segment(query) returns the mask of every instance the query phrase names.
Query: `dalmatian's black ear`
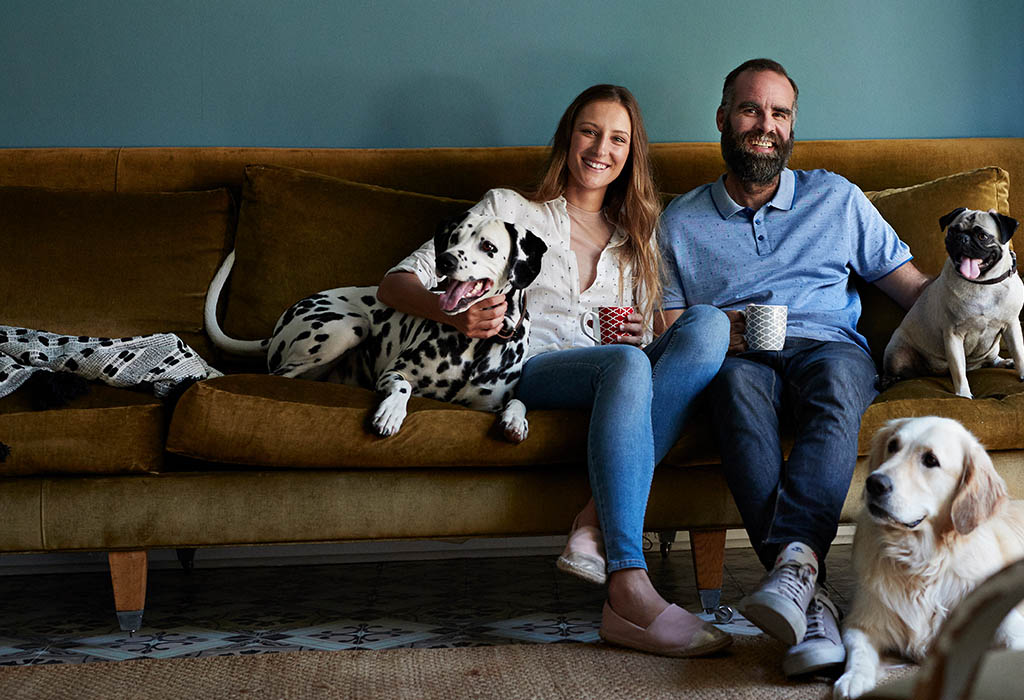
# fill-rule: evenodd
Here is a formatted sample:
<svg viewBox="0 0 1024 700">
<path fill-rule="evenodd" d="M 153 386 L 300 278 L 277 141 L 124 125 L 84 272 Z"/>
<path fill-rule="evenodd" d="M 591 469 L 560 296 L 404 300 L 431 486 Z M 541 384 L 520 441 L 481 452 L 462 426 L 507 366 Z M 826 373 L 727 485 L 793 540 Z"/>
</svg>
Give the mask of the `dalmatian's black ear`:
<svg viewBox="0 0 1024 700">
<path fill-rule="evenodd" d="M 450 234 L 462 224 L 470 214 L 469 209 L 460 214 L 442 220 L 438 225 L 435 231 L 434 239 L 435 251 L 440 252 L 448 248 Z"/>
<path fill-rule="evenodd" d="M 513 287 L 522 289 L 530 285 L 540 272 L 542 258 L 547 249 L 546 244 L 534 233 L 518 225 L 504 222 L 510 237 L 511 246 L 509 261 L 509 280 Z"/>
<path fill-rule="evenodd" d="M 994 210 L 989 210 L 989 214 L 995 219 L 1000 232 L 999 238 L 1001 245 L 1009 241 L 1018 226 L 1018 221 L 1008 216 L 1002 214 Z"/>
<path fill-rule="evenodd" d="M 967 209 L 964 207 L 959 207 L 942 216 L 939 220 L 940 226 L 940 230 L 944 231 L 951 222 L 963 212 Z"/>
</svg>

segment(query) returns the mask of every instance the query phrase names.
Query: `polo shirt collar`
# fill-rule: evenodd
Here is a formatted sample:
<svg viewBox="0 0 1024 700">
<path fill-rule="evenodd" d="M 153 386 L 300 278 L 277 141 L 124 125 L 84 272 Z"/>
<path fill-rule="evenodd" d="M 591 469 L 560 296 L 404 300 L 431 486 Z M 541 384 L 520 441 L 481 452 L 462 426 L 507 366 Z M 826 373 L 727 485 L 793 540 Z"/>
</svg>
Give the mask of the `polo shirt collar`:
<svg viewBox="0 0 1024 700">
<path fill-rule="evenodd" d="M 779 186 L 774 196 L 766 205 L 782 210 L 788 210 L 792 208 L 795 195 L 795 176 L 792 170 L 785 168 L 780 174 Z M 727 219 L 746 208 L 736 203 L 729 194 L 725 186 L 725 177 L 724 173 L 712 186 L 711 191 L 713 201 L 719 213 L 723 219 Z"/>
</svg>

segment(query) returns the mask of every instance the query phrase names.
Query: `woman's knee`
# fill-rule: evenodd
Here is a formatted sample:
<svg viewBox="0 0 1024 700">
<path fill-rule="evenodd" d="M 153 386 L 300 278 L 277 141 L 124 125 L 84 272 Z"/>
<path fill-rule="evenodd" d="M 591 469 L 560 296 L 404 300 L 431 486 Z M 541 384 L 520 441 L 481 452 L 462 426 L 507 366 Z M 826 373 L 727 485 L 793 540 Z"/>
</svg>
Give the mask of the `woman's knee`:
<svg viewBox="0 0 1024 700">
<path fill-rule="evenodd" d="M 634 385 L 639 388 L 650 387 L 651 381 L 651 366 L 650 361 L 642 349 L 635 346 L 622 344 L 607 345 L 604 379 L 627 384 Z"/>
<path fill-rule="evenodd" d="M 717 355 L 724 356 L 728 349 L 730 329 L 730 322 L 728 316 L 719 308 L 709 305 L 702 304 L 689 307 L 674 323 L 671 331 L 684 333 L 699 347 L 709 355 Z"/>
</svg>

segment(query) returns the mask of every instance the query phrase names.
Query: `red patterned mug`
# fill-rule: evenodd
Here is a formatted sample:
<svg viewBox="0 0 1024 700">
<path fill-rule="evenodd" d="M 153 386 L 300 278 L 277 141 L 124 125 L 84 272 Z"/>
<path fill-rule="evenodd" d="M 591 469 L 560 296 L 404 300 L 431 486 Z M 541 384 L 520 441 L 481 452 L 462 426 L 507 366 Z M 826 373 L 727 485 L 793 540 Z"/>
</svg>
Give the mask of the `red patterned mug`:
<svg viewBox="0 0 1024 700">
<path fill-rule="evenodd" d="M 593 308 L 582 313 L 580 319 L 582 332 L 596 342 L 602 344 L 611 344 L 624 334 L 618 326 L 627 322 L 629 316 L 634 313 L 633 307 L 625 306 L 603 306 Z"/>
</svg>

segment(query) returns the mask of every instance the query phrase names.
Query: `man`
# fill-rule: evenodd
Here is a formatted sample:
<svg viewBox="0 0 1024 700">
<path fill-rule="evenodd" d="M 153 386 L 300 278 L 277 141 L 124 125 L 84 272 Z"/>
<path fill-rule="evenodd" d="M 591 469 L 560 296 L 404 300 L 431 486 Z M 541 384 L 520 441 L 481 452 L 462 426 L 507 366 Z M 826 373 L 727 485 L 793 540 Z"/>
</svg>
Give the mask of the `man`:
<svg viewBox="0 0 1024 700">
<path fill-rule="evenodd" d="M 825 558 L 834 535 L 855 464 L 861 415 L 876 395 L 876 370 L 863 337 L 855 330 L 861 308 L 850 271 L 875 284 L 907 309 L 929 281 L 912 263 L 909 250 L 856 186 L 828 171 L 791 171 L 786 166 L 793 147 L 793 127 L 797 112 L 797 86 L 780 64 L 764 58 L 741 64 L 726 77 L 717 120 L 727 172 L 719 180 L 675 199 L 662 215 L 662 243 L 668 269 L 662 323 L 670 325 L 687 306 L 707 303 L 727 310 L 731 323 L 730 354 L 708 391 L 726 477 L 757 555 L 769 572 L 759 588 L 739 604 L 745 616 L 761 628 L 791 646 L 782 663 L 788 676 L 816 672 L 841 664 L 845 657 L 836 622 L 837 611 L 822 587 Z M 787 339 L 783 351 L 747 351 L 743 339 L 744 323 L 741 311 L 749 303 L 788 305 Z M 779 429 L 786 429 L 796 437 L 788 458 L 784 461 Z"/>
</svg>

